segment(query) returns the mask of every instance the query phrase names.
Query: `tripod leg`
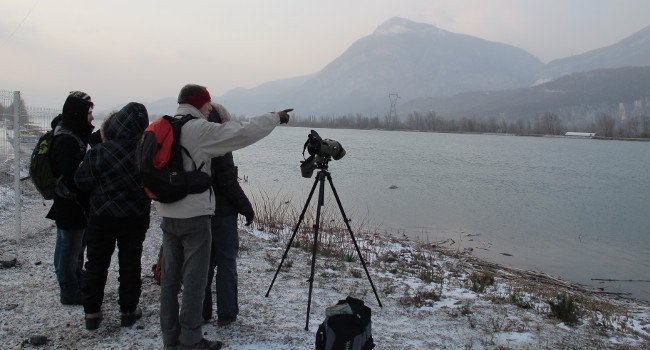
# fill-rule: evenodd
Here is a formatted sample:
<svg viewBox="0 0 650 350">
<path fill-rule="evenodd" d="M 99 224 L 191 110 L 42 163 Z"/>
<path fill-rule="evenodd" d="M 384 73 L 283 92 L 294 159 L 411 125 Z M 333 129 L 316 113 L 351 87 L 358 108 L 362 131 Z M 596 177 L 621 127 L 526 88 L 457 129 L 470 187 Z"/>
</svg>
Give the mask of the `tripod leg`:
<svg viewBox="0 0 650 350">
<path fill-rule="evenodd" d="M 362 256 L 359 248 L 350 226 L 348 218 L 346 216 L 342 205 L 336 190 L 333 184 L 331 176 L 328 172 L 327 174 L 327 178 L 334 195 L 343 218 L 351 237 L 358 255 L 374 293 L 378 302 L 379 306 L 383 308 L 382 304 L 379 298 L 375 287 L 372 281 L 367 268 L 364 260 Z"/>
<path fill-rule="evenodd" d="M 309 280 L 308 279 L 309 285 L 308 302 L 306 320 L 305 330 L 308 330 L 309 324 L 309 320 L 311 300 L 313 285 L 315 267 L 315 263 L 317 248 L 320 220 L 321 208 L 324 202 L 324 187 L 325 173 L 326 172 L 322 171 L 318 173 L 317 181 L 320 181 L 319 194 L 317 208 L 316 219 L 314 227 L 314 238 L 312 250 L 312 254 L 311 269 Z"/>
<path fill-rule="evenodd" d="M 298 221 L 293 231 L 293 233 L 287 245 L 279 265 L 278 266 L 274 276 L 266 294 L 265 297 L 268 297 L 272 287 L 282 266 L 298 230 L 301 223 L 303 219 L 312 197 L 317 184 L 319 181 L 318 176 L 315 180 L 304 206 Z"/>
</svg>

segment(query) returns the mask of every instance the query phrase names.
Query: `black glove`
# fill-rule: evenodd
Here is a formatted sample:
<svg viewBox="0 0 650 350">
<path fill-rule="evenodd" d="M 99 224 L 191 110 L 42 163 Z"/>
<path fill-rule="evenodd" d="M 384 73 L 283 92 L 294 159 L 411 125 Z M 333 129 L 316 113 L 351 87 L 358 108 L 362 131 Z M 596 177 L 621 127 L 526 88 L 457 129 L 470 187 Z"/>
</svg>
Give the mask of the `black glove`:
<svg viewBox="0 0 650 350">
<path fill-rule="evenodd" d="M 280 119 L 280 124 L 284 124 L 288 123 L 289 119 L 289 112 L 293 111 L 293 109 L 286 109 L 276 113 L 279 115 Z"/>
<path fill-rule="evenodd" d="M 252 223 L 254 219 L 254 215 L 255 216 L 253 211 L 250 212 L 245 214 L 244 214 L 246 221 L 245 226 L 250 226 Z"/>
<path fill-rule="evenodd" d="M 100 130 L 98 130 L 90 134 L 89 139 L 89 144 L 91 147 L 101 143 L 103 142 Z"/>
</svg>

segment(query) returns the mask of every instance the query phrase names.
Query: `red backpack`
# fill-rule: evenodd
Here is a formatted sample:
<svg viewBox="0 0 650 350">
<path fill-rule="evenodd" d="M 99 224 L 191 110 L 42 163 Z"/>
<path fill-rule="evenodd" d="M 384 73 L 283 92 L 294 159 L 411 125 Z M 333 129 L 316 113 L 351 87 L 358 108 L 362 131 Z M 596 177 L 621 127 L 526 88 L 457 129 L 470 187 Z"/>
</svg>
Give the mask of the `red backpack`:
<svg viewBox="0 0 650 350">
<path fill-rule="evenodd" d="M 151 199 L 164 203 L 171 203 L 179 200 L 190 194 L 201 193 L 211 188 L 211 176 L 201 171 L 204 163 L 197 167 L 193 160 L 194 170 L 186 172 L 183 168 L 182 153 L 192 159 L 187 149 L 180 145 L 180 137 L 182 126 L 188 121 L 197 118 L 189 115 L 178 118 L 167 116 L 160 117 L 146 128 L 136 150 L 137 161 L 145 192 Z"/>
</svg>

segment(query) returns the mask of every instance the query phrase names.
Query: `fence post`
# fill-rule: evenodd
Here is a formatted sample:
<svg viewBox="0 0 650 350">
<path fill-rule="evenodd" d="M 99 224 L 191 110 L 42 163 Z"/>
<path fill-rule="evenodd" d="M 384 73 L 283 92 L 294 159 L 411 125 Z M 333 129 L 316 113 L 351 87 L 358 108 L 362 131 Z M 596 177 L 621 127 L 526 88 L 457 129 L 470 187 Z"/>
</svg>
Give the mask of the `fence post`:
<svg viewBox="0 0 650 350">
<path fill-rule="evenodd" d="M 18 245 L 21 233 L 21 205 L 22 199 L 20 181 L 20 147 L 21 143 L 20 136 L 20 127 L 19 123 L 20 119 L 20 91 L 14 91 L 13 96 L 13 103 L 14 111 L 13 109 L 14 123 L 13 131 L 14 155 L 14 187 L 15 209 L 15 241 Z"/>
</svg>

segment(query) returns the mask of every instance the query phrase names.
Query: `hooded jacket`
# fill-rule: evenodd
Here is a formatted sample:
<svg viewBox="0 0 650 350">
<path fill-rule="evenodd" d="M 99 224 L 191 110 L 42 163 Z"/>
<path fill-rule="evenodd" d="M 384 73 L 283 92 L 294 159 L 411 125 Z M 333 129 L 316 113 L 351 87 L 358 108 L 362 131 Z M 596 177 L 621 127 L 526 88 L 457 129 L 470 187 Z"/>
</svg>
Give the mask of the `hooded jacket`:
<svg viewBox="0 0 650 350">
<path fill-rule="evenodd" d="M 255 143 L 269 134 L 281 122 L 278 113 L 269 113 L 256 117 L 250 118 L 249 122 L 241 122 L 231 121 L 221 124 L 209 122 L 198 109 L 188 104 L 179 104 L 175 117 L 180 117 L 190 114 L 198 118 L 189 121 L 182 126 L 180 141 L 181 145 L 186 148 L 197 166 L 203 163 L 202 170 L 211 176 L 211 159 Z M 175 218 L 188 218 L 205 215 L 214 215 L 215 207 L 215 197 L 212 190 L 207 190 L 202 193 L 196 194 L 190 194 L 177 202 L 157 204 L 158 212 L 162 217 Z M 188 171 L 194 169 L 192 160 L 183 154 L 183 168 Z"/>
<path fill-rule="evenodd" d="M 254 217 L 254 211 L 251 203 L 238 182 L 238 170 L 234 163 L 232 152 L 229 152 L 222 156 L 216 157 L 211 160 L 211 166 L 213 186 L 215 197 L 215 208 L 214 215 L 218 217 L 230 216 L 243 215 L 248 219 Z M 213 104 L 213 109 L 208 116 L 207 120 L 211 122 L 220 123 L 226 123 L 232 119 L 229 113 L 225 107 L 219 104 Z"/>
<path fill-rule="evenodd" d="M 72 198 L 63 197 L 55 194 L 52 206 L 46 217 L 55 221 L 58 229 L 84 229 L 87 224 L 86 216 L 88 208 L 88 198 L 86 194 L 78 190 L 74 181 L 74 174 L 79 164 L 84 157 L 88 142 L 88 138 L 94 127 L 87 121 L 87 115 L 92 103 L 85 100 L 69 96 L 64 104 L 63 113 L 57 116 L 51 123 L 54 134 L 50 154 L 50 159 L 53 173 L 72 194 Z"/>
<path fill-rule="evenodd" d="M 131 102 L 105 120 L 100 131 L 104 141 L 90 149 L 75 174 L 74 179 L 77 186 L 80 190 L 90 193 L 90 218 L 99 216 L 114 217 L 133 217 L 148 216 L 150 211 L 150 200 L 143 191 L 142 181 L 137 168 L 135 157 L 135 150 L 141 136 L 148 124 L 148 116 L 145 107 L 139 103 Z"/>
</svg>

